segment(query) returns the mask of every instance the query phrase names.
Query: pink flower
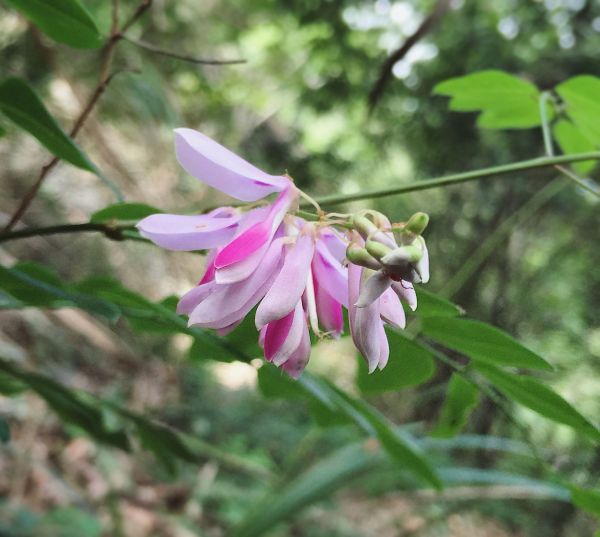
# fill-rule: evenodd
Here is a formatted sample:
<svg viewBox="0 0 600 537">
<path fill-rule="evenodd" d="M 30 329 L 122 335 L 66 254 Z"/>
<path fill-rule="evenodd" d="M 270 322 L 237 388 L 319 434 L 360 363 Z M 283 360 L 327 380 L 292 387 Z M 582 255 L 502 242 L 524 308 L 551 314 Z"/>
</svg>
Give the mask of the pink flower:
<svg viewBox="0 0 600 537">
<path fill-rule="evenodd" d="M 300 193 L 288 176 L 267 174 L 202 134 L 189 129 L 176 129 L 176 151 L 179 162 L 188 172 L 207 184 L 242 201 L 255 201 L 276 193 L 272 202 L 246 211 L 242 208 L 222 207 L 204 215 L 184 216 L 160 214 L 147 217 L 138 223 L 140 234 L 162 247 L 177 250 L 208 250 L 205 272 L 198 284 L 181 298 L 176 312 L 189 316 L 189 325 L 216 330 L 218 334 L 224 335 L 235 329 L 256 305 L 255 322 L 266 359 L 297 379 L 308 362 L 311 348 L 309 327 L 319 336 L 339 337 L 344 330 L 343 307 L 348 307 L 352 339 L 369 364 L 369 371 L 384 367 L 388 360 L 389 350 L 384 324 L 403 329 L 406 321 L 401 299 L 414 310 L 417 296 L 411 283 L 429 278 L 427 251 L 421 235 L 423 216 L 413 216 L 402 229 L 402 246 L 398 246 L 390 223 L 385 216 L 370 210 L 358 215 L 332 215 L 331 221 L 320 210 L 317 222 L 309 222 L 295 215 Z M 340 223 L 357 231 L 341 232 L 333 227 Z"/>
</svg>

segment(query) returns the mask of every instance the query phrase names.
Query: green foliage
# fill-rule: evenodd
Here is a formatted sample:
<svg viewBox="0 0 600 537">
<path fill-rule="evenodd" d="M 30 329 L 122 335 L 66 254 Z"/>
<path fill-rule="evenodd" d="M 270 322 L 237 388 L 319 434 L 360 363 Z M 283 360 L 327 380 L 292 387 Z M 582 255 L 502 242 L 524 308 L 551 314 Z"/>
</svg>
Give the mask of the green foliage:
<svg viewBox="0 0 600 537">
<path fill-rule="evenodd" d="M 536 85 L 502 71 L 494 70 L 486 70 L 443 81 L 434 87 L 434 93 L 451 97 L 450 104 L 450 110 L 465 112 L 481 111 L 477 121 L 480 127 L 496 129 L 518 129 L 535 127 L 541 124 L 538 102 L 540 95 Z"/>
<path fill-rule="evenodd" d="M 588 75 L 581 75 L 569 79 L 556 86 L 555 90 L 565 103 L 565 110 L 568 115 L 582 135 L 592 144 L 596 147 L 600 146 L 600 78 Z"/>
<path fill-rule="evenodd" d="M 462 314 L 463 312 L 460 307 L 445 299 L 419 286 L 415 286 L 415 291 L 417 296 L 418 306 L 415 314 L 421 317 L 454 317 Z"/>
<path fill-rule="evenodd" d="M 493 366 L 480 363 L 475 365 L 477 371 L 484 375 L 487 379 L 507 397 L 512 400 L 555 422 L 566 425 L 600 443 L 600 431 L 565 400 L 551 389 L 533 378 L 521 375 L 506 373 Z"/>
<path fill-rule="evenodd" d="M 425 335 L 435 340 L 443 345 L 466 355 L 475 361 L 492 364 L 536 369 L 553 370 L 552 366 L 543 358 L 526 347 L 504 332 L 488 324 L 473 320 L 443 317 L 425 318 L 422 324 L 422 330 Z"/>
<path fill-rule="evenodd" d="M 0 110 L 17 125 L 28 132 L 57 157 L 66 161 L 80 168 L 94 173 L 98 173 L 97 169 L 78 146 L 62 129 L 46 108 L 35 92 L 24 80 L 17 78 L 9 78 L 0 83 Z"/>
<path fill-rule="evenodd" d="M 56 41 L 78 48 L 97 48 L 102 45 L 103 39 L 93 18 L 83 5 L 77 0 L 6 0 L 9 5 L 20 11 L 50 37 Z"/>
<path fill-rule="evenodd" d="M 570 154 L 582 152 L 589 152 L 595 150 L 594 144 L 590 142 L 572 122 L 566 119 L 560 119 L 554 124 L 552 132 L 554 137 L 564 154 Z M 596 161 L 584 161 L 571 164 L 574 169 L 580 173 L 586 174 L 596 167 Z"/>
<path fill-rule="evenodd" d="M 440 438 L 446 438 L 454 436 L 462 430 L 466 424 L 469 416 L 479 402 L 479 393 L 478 388 L 460 375 L 455 373 L 451 377 L 448 386 L 446 398 L 440 414 L 439 420 L 431 435 Z"/>
<path fill-rule="evenodd" d="M 355 381 L 361 392 L 368 394 L 380 393 L 398 390 L 408 386 L 413 386 L 423 383 L 432 377 L 435 371 L 433 356 L 431 352 L 416 342 L 409 339 L 399 331 L 388 330 L 387 334 L 390 347 L 390 355 L 388 363 L 383 371 L 377 370 L 369 375 L 365 360 L 358 354 L 358 373 Z"/>
<path fill-rule="evenodd" d="M 90 218 L 90 222 L 103 223 L 118 221 L 125 222 L 136 222 L 147 216 L 163 212 L 161 210 L 143 203 L 131 203 L 122 202 L 110 205 L 92 214 Z"/>
<path fill-rule="evenodd" d="M 587 512 L 600 518 L 600 490 L 591 490 L 578 487 L 572 485 L 569 487 L 571 492 L 571 498 L 574 505 Z"/>
</svg>

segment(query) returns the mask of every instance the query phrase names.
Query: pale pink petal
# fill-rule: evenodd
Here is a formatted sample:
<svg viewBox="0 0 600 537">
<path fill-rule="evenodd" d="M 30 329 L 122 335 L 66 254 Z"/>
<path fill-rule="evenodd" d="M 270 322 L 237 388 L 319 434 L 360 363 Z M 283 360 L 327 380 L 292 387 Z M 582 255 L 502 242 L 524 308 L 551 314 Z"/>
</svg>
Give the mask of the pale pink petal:
<svg viewBox="0 0 600 537">
<path fill-rule="evenodd" d="M 430 280 L 429 263 L 429 259 L 428 250 L 422 237 L 420 237 L 423 249 L 423 255 L 421 259 L 417 263 L 415 267 L 421 278 L 422 283 L 426 283 Z"/>
<path fill-rule="evenodd" d="M 392 287 L 393 291 L 397 294 L 401 301 L 402 301 L 408 305 L 412 311 L 415 311 L 417 307 L 417 299 L 415 291 L 413 285 L 409 282 L 403 280 L 399 282 L 393 282 Z"/>
<path fill-rule="evenodd" d="M 380 353 L 378 365 L 377 367 L 381 370 L 386 366 L 388 362 L 390 349 L 389 348 L 389 344 L 383 323 L 380 326 L 379 338 L 380 344 Z"/>
<path fill-rule="evenodd" d="M 234 236 L 240 216 L 235 214 L 215 216 L 211 214 L 189 216 L 183 215 L 156 214 L 147 217 L 140 221 L 137 225 L 141 235 L 161 247 L 173 250 L 180 250 L 187 251 L 213 248 L 227 243 Z"/>
<path fill-rule="evenodd" d="M 356 304 L 359 309 L 370 305 L 376 300 L 390 287 L 392 280 L 385 274 L 379 271 L 371 275 L 362 285 L 360 294 Z"/>
<path fill-rule="evenodd" d="M 216 289 L 216 285 L 214 281 L 209 281 L 195 287 L 182 296 L 177 305 L 177 314 L 184 314 L 188 315 L 204 300 Z"/>
<path fill-rule="evenodd" d="M 190 326 L 195 325 L 211 328 L 223 328 L 235 322 L 248 313 L 265 294 L 281 267 L 282 261 L 282 239 L 276 239 L 270 246 L 262 261 L 261 269 L 252 273 L 250 277 L 245 280 L 231 284 L 216 284 L 216 289 L 202 302 L 191 313 L 189 321 Z"/>
<path fill-rule="evenodd" d="M 255 201 L 275 192 L 282 191 L 290 184 L 290 180 L 284 176 L 275 176 L 265 173 L 205 135 L 192 129 L 181 128 L 175 130 L 176 138 L 175 142 L 177 159 L 186 171 L 206 184 L 242 201 Z"/>
<path fill-rule="evenodd" d="M 316 250 L 312 266 L 313 274 L 321 286 L 338 302 L 348 307 L 348 274 L 346 268 L 333 256 L 322 242 L 318 241 L 316 246 Z"/>
<path fill-rule="evenodd" d="M 256 311 L 256 327 L 260 328 L 270 322 L 282 318 L 294 309 L 306 287 L 309 270 L 314 250 L 314 239 L 308 235 L 300 235 L 297 239 L 296 243 L 288 248 L 282 269 Z"/>
<path fill-rule="evenodd" d="M 219 336 L 223 337 L 227 335 L 240 325 L 243 320 L 244 319 L 239 319 L 239 320 L 223 328 L 219 329 L 217 329 L 217 333 Z"/>
<path fill-rule="evenodd" d="M 393 290 L 388 288 L 381 296 L 379 300 L 381 316 L 384 321 L 397 328 L 405 328 L 406 324 L 406 316 L 399 298 L 394 292 Z"/>
<path fill-rule="evenodd" d="M 340 303 L 335 300 L 326 290 L 315 281 L 315 285 L 316 305 L 319 321 L 323 328 L 334 337 L 338 337 L 342 333 L 344 324 L 342 307 Z"/>
<path fill-rule="evenodd" d="M 311 349 L 310 337 L 306 323 L 304 323 L 304 329 L 300 343 L 295 351 L 291 355 L 287 361 L 281 366 L 284 371 L 294 379 L 298 379 L 306 366 L 309 360 Z"/>
<path fill-rule="evenodd" d="M 336 230 L 330 227 L 325 227 L 320 230 L 319 239 L 324 242 L 327 248 L 334 258 L 340 262 L 344 261 L 346 254 L 347 242 L 341 234 Z"/>
</svg>

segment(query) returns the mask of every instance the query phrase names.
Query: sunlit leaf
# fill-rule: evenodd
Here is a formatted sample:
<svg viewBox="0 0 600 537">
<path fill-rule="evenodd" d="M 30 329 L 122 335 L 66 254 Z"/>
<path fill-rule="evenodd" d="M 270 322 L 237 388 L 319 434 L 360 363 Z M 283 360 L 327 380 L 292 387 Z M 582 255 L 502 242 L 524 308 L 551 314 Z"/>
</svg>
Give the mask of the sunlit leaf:
<svg viewBox="0 0 600 537">
<path fill-rule="evenodd" d="M 472 320 L 446 317 L 424 318 L 422 325 L 422 330 L 425 335 L 437 341 L 447 347 L 462 353 L 479 362 L 501 365 L 538 369 L 553 370 L 552 366 L 540 356 L 527 348 L 506 333 L 492 326 L 482 322 Z"/>
<path fill-rule="evenodd" d="M 43 103 L 31 87 L 23 79 L 9 78 L 0 83 L 0 110 L 10 119 L 33 136 L 43 145 L 56 156 L 78 167 L 93 173 L 98 173 L 96 168 L 78 146 L 62 129 L 45 107 Z"/>
<path fill-rule="evenodd" d="M 571 121 L 561 119 L 554 124 L 553 129 L 553 134 L 561 149 L 566 154 L 570 154 L 588 152 L 593 152 L 596 148 Z M 586 174 L 592 170 L 596 165 L 596 161 L 583 161 L 570 164 L 578 173 Z"/>
<path fill-rule="evenodd" d="M 600 431 L 568 402 L 550 388 L 527 376 L 507 373 L 493 366 L 481 364 L 475 364 L 476 369 L 482 374 L 499 390 L 508 398 L 555 422 L 567 425 L 595 440 L 600 442 Z"/>
<path fill-rule="evenodd" d="M 365 360 L 358 356 L 359 365 L 356 382 L 360 390 L 364 393 L 380 393 L 397 390 L 409 386 L 417 385 L 426 381 L 432 376 L 435 370 L 433 356 L 431 352 L 422 346 L 396 331 L 388 330 L 387 334 L 390 347 L 390 355 L 388 363 L 384 370 L 377 370 L 369 375 Z"/>
<path fill-rule="evenodd" d="M 46 34 L 56 41 L 67 44 L 76 48 L 97 48 L 102 45 L 103 39 L 91 15 L 78 0 L 5 0 L 10 5 L 23 13 Z"/>
<path fill-rule="evenodd" d="M 134 222 L 153 214 L 162 213 L 161 210 L 143 203 L 129 203 L 123 202 L 108 206 L 96 212 L 91 215 L 90 221 L 95 222 L 130 221 Z"/>
<path fill-rule="evenodd" d="M 432 432 L 432 436 L 444 438 L 451 437 L 455 435 L 462 430 L 467 422 L 469 415 L 479 402 L 479 392 L 475 386 L 457 374 L 453 374 L 449 382 L 446 398 L 443 405 L 438 423 Z"/>
<path fill-rule="evenodd" d="M 540 94 L 535 85 L 527 81 L 502 71 L 492 70 L 485 70 L 443 81 L 435 86 L 434 93 L 451 97 L 450 104 L 450 109 L 455 111 L 468 112 L 481 111 L 477 121 L 480 127 L 499 129 L 515 129 L 535 127 L 541 124 L 538 101 Z M 552 109 L 548 108 L 548 115 L 552 118 Z"/>
<path fill-rule="evenodd" d="M 600 146 L 600 78 L 589 75 L 582 75 L 571 78 L 556 86 L 555 90 L 564 101 L 566 113 L 583 136 L 592 143 L 596 147 Z"/>
</svg>

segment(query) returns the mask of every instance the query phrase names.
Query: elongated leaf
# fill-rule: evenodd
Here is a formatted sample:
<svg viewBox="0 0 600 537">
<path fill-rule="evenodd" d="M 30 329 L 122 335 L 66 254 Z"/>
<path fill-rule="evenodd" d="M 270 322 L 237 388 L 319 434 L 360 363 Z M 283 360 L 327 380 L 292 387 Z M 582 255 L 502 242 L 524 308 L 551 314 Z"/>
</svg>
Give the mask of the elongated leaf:
<svg viewBox="0 0 600 537">
<path fill-rule="evenodd" d="M 6 0 L 9 5 L 20 11 L 26 16 L 44 32 L 53 39 L 59 42 L 64 43 L 76 48 L 99 48 L 103 43 L 102 37 L 91 15 L 78 0 Z"/>
<path fill-rule="evenodd" d="M 596 147 L 600 146 L 600 78 L 589 75 L 582 75 L 571 78 L 557 86 L 555 90 L 563 100 L 566 106 L 566 112 L 581 134 Z"/>
<path fill-rule="evenodd" d="M 540 356 L 528 349 L 504 332 L 490 325 L 478 321 L 445 317 L 425 318 L 421 327 L 424 334 L 449 348 L 462 353 L 476 361 L 492 364 L 536 369 L 553 370 L 552 366 Z"/>
<path fill-rule="evenodd" d="M 384 371 L 378 370 L 369 375 L 365 361 L 358 355 L 359 367 L 356 381 L 360 390 L 364 393 L 382 393 L 420 384 L 431 378 L 435 370 L 433 356 L 430 351 L 396 331 L 391 330 L 387 332 L 390 348 L 390 359 Z"/>
<path fill-rule="evenodd" d="M 475 364 L 476 369 L 507 397 L 524 406 L 553 421 L 567 425 L 595 440 L 600 442 L 600 431 L 563 398 L 551 389 L 532 378 L 526 376 L 506 373 L 493 366 L 481 364 Z"/>
<path fill-rule="evenodd" d="M 492 70 L 484 70 L 467 75 L 450 79 L 437 84 L 434 89 L 434 93 L 451 97 L 450 110 L 465 112 L 472 111 L 481 111 L 478 120 L 478 125 L 485 128 L 500 129 L 518 129 L 539 126 L 541 122 L 538 102 L 540 94 L 536 86 L 529 82 L 502 71 Z M 553 115 L 553 111 L 549 106 L 548 111 L 549 118 Z"/>
<path fill-rule="evenodd" d="M 114 431 L 107 428 L 101 410 L 81 397 L 77 392 L 67 389 L 50 378 L 39 374 L 25 371 L 6 360 L 0 358 L 0 369 L 3 373 L 12 377 L 25 385 L 42 397 L 53 410 L 65 421 L 78 426 L 92 437 L 105 444 L 128 451 L 130 447 L 127 435 L 122 431 Z"/>
<path fill-rule="evenodd" d="M 437 425 L 431 434 L 436 437 L 445 438 L 452 437 L 462 430 L 467 422 L 469 415 L 479 402 L 479 392 L 475 386 L 457 374 L 453 374 L 449 382 L 447 394 Z"/>
<path fill-rule="evenodd" d="M 99 223 L 117 221 L 122 221 L 129 222 L 138 221 L 145 217 L 153 214 L 162 213 L 161 210 L 143 203 L 129 203 L 123 202 L 108 206 L 92 214 L 90 221 Z"/>
<path fill-rule="evenodd" d="M 564 154 L 570 154 L 584 152 L 590 152 L 595 150 L 595 145 L 585 137 L 579 129 L 570 121 L 562 119 L 555 123 L 553 130 L 553 135 Z M 596 165 L 596 161 L 585 161 L 581 162 L 573 163 L 571 165 L 578 173 L 586 174 L 592 170 Z"/>
<path fill-rule="evenodd" d="M 335 491 L 348 483 L 350 479 L 357 477 L 382 460 L 381 456 L 369 451 L 365 445 L 352 444 L 343 448 L 324 458 L 283 488 L 267 495 L 258 505 L 251 506 L 248 510 L 248 515 L 233 532 L 233 537 L 258 537 L 281 522 L 289 519 L 298 514 L 303 508 L 331 495 Z"/>
<path fill-rule="evenodd" d="M 63 130 L 47 110 L 43 103 L 31 87 L 24 80 L 17 78 L 10 78 L 0 83 L 0 110 L 17 125 L 27 131 L 56 156 L 80 168 L 94 173 L 98 173 L 96 168 L 78 146 Z"/>
<path fill-rule="evenodd" d="M 570 486 L 571 498 L 574 505 L 587 512 L 600 518 L 600 490 L 589 490 L 574 486 Z"/>
<path fill-rule="evenodd" d="M 404 431 L 399 430 L 374 408 L 362 400 L 353 398 L 325 379 L 315 377 L 305 372 L 298 382 L 307 392 L 332 410 L 345 415 L 354 422 L 365 432 L 376 437 L 388 455 L 400 465 L 436 488 L 441 488 L 441 482 L 411 435 Z"/>
<path fill-rule="evenodd" d="M 418 304 L 415 314 L 421 317 L 454 317 L 462 315 L 463 311 L 460 307 L 445 299 L 420 287 L 415 287 Z"/>
</svg>

